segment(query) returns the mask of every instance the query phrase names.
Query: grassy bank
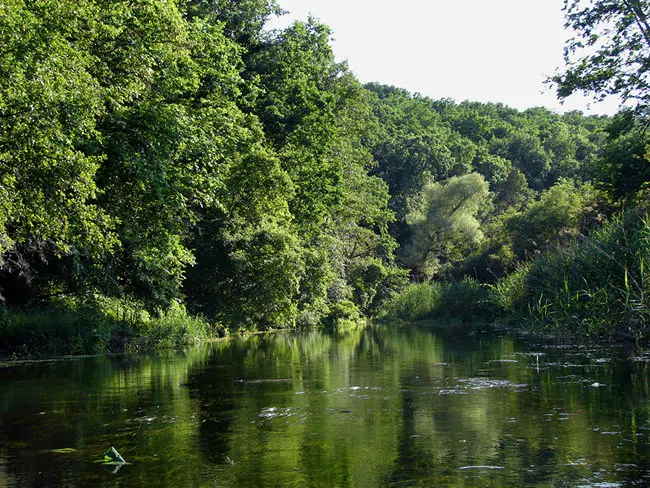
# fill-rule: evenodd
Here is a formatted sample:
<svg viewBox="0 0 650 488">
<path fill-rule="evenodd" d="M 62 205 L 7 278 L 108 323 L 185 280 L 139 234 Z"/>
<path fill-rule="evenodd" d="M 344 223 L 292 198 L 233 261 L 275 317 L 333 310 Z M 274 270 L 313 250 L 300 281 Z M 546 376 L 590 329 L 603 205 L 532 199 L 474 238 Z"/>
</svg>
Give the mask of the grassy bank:
<svg viewBox="0 0 650 488">
<path fill-rule="evenodd" d="M 461 281 L 451 283 L 431 282 L 410 284 L 398 295 L 394 296 L 386 305 L 383 310 L 385 318 L 406 321 L 411 321 L 425 319 L 452 319 L 467 321 L 489 316 L 488 303 L 488 289 L 473 279 L 467 277 Z"/>
<path fill-rule="evenodd" d="M 614 339 L 630 340 L 646 344 L 650 338 L 650 278 L 649 274 L 650 258 L 650 221 L 647 215 L 640 215 L 630 212 L 624 216 L 613 219 L 601 228 L 594 231 L 588 237 L 573 243 L 569 246 L 541 256 L 522 266 L 495 286 L 491 294 L 491 302 L 500 315 L 527 319 L 547 328 L 583 336 Z"/>
<path fill-rule="evenodd" d="M 115 352 L 160 349 L 195 343 L 224 333 L 223 328 L 214 326 L 203 318 L 189 315 L 180 305 L 154 315 L 146 312 L 139 304 L 103 298 L 85 302 L 71 301 L 54 302 L 40 308 L 26 311 L 8 311 L 0 308 L 0 341 L 2 348 L 0 355 L 9 358 L 41 357 L 77 354 L 99 354 Z"/>
<path fill-rule="evenodd" d="M 627 214 L 613 219 L 586 237 L 576 240 L 567 246 L 539 256 L 521 265 L 518 270 L 504 278 L 495 285 L 482 285 L 470 279 L 450 284 L 435 282 L 409 285 L 384 308 L 387 318 L 408 321 L 433 318 L 460 318 L 464 320 L 505 320 L 530 326 L 540 331 L 571 334 L 577 337 L 632 341 L 645 344 L 650 340 L 650 217 L 629 211 Z"/>
</svg>

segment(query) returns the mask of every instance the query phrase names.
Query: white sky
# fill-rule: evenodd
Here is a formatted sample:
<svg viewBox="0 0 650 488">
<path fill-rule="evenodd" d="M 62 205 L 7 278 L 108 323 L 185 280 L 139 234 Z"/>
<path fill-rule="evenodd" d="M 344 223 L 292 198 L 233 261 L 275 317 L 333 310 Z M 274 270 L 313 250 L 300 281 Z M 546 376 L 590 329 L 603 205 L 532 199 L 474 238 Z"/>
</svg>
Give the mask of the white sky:
<svg viewBox="0 0 650 488">
<path fill-rule="evenodd" d="M 617 99 L 593 104 L 590 98 L 574 95 L 562 105 L 556 100 L 555 92 L 542 82 L 563 65 L 562 52 L 567 33 L 564 29 L 563 0 L 279 0 L 280 6 L 291 13 L 272 21 L 269 27 L 278 28 L 288 25 L 297 19 L 305 21 L 310 13 L 333 30 L 333 48 L 338 61 L 347 60 L 352 71 L 363 83 L 373 81 L 396 86 L 434 98 L 451 98 L 459 102 L 465 100 L 502 103 L 521 110 L 535 106 L 544 106 L 559 112 L 577 109 L 589 114 L 616 113 L 618 106 Z"/>
</svg>

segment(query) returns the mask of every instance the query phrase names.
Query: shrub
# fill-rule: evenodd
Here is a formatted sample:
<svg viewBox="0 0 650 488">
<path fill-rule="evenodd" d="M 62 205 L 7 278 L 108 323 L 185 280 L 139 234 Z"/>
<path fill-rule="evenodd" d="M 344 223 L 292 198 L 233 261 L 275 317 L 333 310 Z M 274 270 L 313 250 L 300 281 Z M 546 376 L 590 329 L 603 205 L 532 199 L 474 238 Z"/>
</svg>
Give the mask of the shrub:
<svg viewBox="0 0 650 488">
<path fill-rule="evenodd" d="M 438 317 L 446 317 L 459 318 L 465 321 L 488 315 L 489 308 L 487 304 L 488 295 L 486 287 L 474 279 L 466 277 L 462 281 L 449 283 L 442 285 L 442 291 L 439 305 L 435 315 Z"/>
<path fill-rule="evenodd" d="M 60 299 L 52 302 L 45 307 L 28 311 L 4 311 L 0 319 L 0 341 L 3 355 L 16 357 L 37 356 L 51 356 L 71 354 L 96 354 L 119 351 L 126 349 L 155 349 L 199 342 L 219 332 L 202 317 L 189 315 L 181 305 L 177 304 L 153 317 L 136 303 L 104 298 L 96 298 L 91 301 L 84 302 L 67 299 Z"/>
<path fill-rule="evenodd" d="M 385 313 L 388 317 L 406 321 L 412 321 L 431 317 L 434 311 L 439 308 L 442 291 L 442 286 L 438 283 L 433 282 L 431 283 L 413 283 L 404 288 L 400 294 L 394 296 L 386 305 L 384 309 Z"/>
<path fill-rule="evenodd" d="M 342 300 L 331 305 L 329 314 L 325 318 L 323 322 L 329 328 L 336 330 L 353 328 L 364 322 L 361 317 L 357 307 L 351 300 Z"/>
</svg>

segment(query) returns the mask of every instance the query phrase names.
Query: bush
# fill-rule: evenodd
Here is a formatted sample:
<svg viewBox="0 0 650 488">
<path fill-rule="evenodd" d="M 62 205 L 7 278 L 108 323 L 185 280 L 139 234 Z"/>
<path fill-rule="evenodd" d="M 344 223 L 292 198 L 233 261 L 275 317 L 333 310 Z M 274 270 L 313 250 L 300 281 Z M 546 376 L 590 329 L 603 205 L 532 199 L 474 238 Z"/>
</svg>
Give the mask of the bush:
<svg viewBox="0 0 650 488">
<path fill-rule="evenodd" d="M 50 356 L 68 354 L 94 354 L 106 352 L 113 333 L 117 327 L 115 323 L 107 319 L 101 312 L 85 307 L 80 307 L 75 310 L 67 311 L 54 308 L 35 310 L 27 312 L 8 312 L 7 319 L 0 328 L 0 340 L 3 344 L 4 353 L 10 356 Z"/>
<path fill-rule="evenodd" d="M 524 263 L 518 267 L 515 271 L 499 280 L 495 285 L 490 287 L 488 301 L 497 315 L 506 315 L 514 313 L 522 299 L 525 287 L 526 279 L 530 271 L 531 263 Z"/>
<path fill-rule="evenodd" d="M 385 315 L 391 318 L 407 321 L 412 321 L 431 317 L 434 311 L 439 309 L 442 292 L 441 284 L 433 282 L 434 283 L 413 283 L 404 288 L 400 294 L 396 295 L 384 306 Z"/>
<path fill-rule="evenodd" d="M 366 258 L 352 266 L 349 271 L 349 281 L 352 286 L 354 300 L 362 312 L 367 315 L 372 315 L 376 313 L 384 302 L 406 285 L 408 271 L 394 266 L 383 263 L 381 259 L 375 258 Z"/>
<path fill-rule="evenodd" d="M 467 321 L 481 317 L 489 316 L 488 295 L 486 287 L 474 279 L 467 277 L 458 282 L 449 283 L 442 285 L 442 290 L 439 307 L 435 314 L 437 317 L 445 317 L 458 318 Z"/>
<path fill-rule="evenodd" d="M 325 318 L 323 322 L 329 328 L 337 331 L 354 328 L 365 323 L 365 320 L 361 318 L 360 313 L 356 305 L 351 300 L 342 300 L 331 305 L 329 314 Z"/>
<path fill-rule="evenodd" d="M 398 295 L 393 298 L 384 309 L 385 315 L 389 318 L 406 321 L 410 321 L 433 318 L 453 318 L 465 321 L 480 318 L 485 318 L 489 313 L 488 295 L 486 287 L 471 278 L 465 278 L 459 282 L 445 283 L 436 282 L 420 283 L 415 283 L 408 286 Z"/>
<path fill-rule="evenodd" d="M 132 349 L 145 349 L 168 348 L 186 344 L 198 343 L 213 335 L 213 330 L 208 321 L 199 316 L 192 316 L 188 314 L 183 306 L 177 303 L 173 303 L 169 310 L 161 311 L 159 317 L 137 323 L 133 330 L 135 338 L 127 348 Z"/>
</svg>

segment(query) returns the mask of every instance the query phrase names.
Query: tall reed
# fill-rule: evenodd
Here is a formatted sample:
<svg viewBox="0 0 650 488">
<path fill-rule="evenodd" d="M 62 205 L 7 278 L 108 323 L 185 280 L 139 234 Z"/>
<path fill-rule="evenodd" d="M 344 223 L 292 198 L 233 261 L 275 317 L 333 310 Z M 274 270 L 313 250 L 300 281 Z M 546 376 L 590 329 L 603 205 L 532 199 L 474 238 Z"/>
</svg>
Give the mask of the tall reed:
<svg viewBox="0 0 650 488">
<path fill-rule="evenodd" d="M 650 219 L 645 215 L 629 212 L 624 215 L 614 218 L 588 236 L 556 251 L 539 256 L 499 282 L 491 291 L 491 300 L 503 315 L 528 319 L 549 327 L 582 335 L 641 341 L 647 341 L 650 324 L 650 304 L 648 300 L 648 266 L 650 258 Z"/>
</svg>

